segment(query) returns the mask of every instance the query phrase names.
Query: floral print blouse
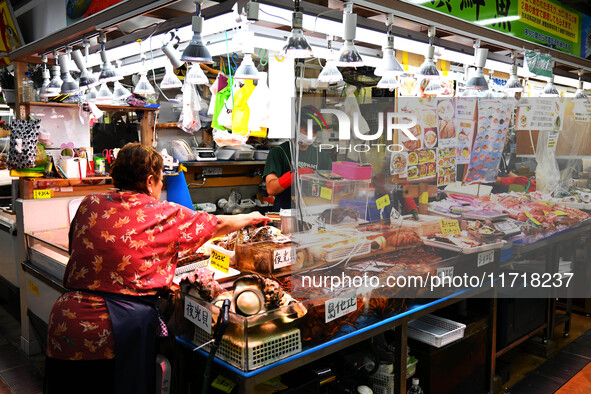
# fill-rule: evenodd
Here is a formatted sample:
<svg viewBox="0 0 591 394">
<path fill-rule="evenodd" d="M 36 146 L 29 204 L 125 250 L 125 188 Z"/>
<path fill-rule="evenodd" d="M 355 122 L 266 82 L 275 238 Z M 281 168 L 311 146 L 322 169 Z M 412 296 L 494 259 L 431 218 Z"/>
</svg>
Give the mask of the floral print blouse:
<svg viewBox="0 0 591 394">
<path fill-rule="evenodd" d="M 177 204 L 159 201 L 145 194 L 122 191 L 115 191 L 103 194 L 93 194 L 84 198 L 71 224 L 69 235 L 70 257 L 64 276 L 64 285 L 69 291 L 57 299 L 49 318 L 47 356 L 64 360 L 84 360 L 107 359 L 114 357 L 114 342 L 110 318 L 103 298 L 86 290 L 135 296 L 154 295 L 170 286 L 173 279 L 179 252 L 198 248 L 213 235 L 217 222 L 216 217 L 203 212 L 196 212 Z"/>
</svg>

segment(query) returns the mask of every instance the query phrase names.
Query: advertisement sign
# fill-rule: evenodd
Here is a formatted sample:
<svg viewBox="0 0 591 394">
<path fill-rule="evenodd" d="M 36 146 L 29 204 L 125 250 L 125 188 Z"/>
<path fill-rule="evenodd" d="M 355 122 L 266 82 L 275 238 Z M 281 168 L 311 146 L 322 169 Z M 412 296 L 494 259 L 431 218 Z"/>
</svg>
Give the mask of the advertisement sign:
<svg viewBox="0 0 591 394">
<path fill-rule="evenodd" d="M 122 1 L 123 0 L 66 0 L 66 10 L 67 24 L 68 26 L 88 17 L 93 15 Z"/>
<path fill-rule="evenodd" d="M 485 26 L 512 36 L 553 48 L 557 50 L 581 57 L 581 42 L 586 39 L 581 37 L 581 30 L 583 14 L 565 7 L 555 0 L 476 0 L 472 1 L 432 0 L 421 0 L 412 2 L 479 25 Z"/>
</svg>

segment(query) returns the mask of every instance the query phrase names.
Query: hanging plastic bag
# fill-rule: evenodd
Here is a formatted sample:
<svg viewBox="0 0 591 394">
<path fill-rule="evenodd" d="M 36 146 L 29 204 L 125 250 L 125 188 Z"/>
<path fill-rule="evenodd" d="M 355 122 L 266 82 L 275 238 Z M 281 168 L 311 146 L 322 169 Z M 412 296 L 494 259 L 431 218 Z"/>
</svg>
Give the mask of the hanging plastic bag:
<svg viewBox="0 0 591 394">
<path fill-rule="evenodd" d="M 229 85 L 223 89 L 219 91 L 216 95 L 214 112 L 212 120 L 212 127 L 215 129 L 220 129 L 225 130 L 226 128 L 220 124 L 218 119 L 221 113 L 226 110 L 225 105 L 228 100 L 231 96 L 231 86 Z M 231 124 L 231 117 L 230 122 Z"/>
<path fill-rule="evenodd" d="M 217 129 L 213 129 L 213 138 L 215 142 L 218 146 L 222 147 L 226 146 L 239 147 L 245 144 L 248 139 L 249 135 L 240 135 L 231 133 L 230 131 Z"/>
<path fill-rule="evenodd" d="M 221 129 L 232 130 L 232 123 L 233 101 L 231 95 L 225 102 L 217 118 L 217 122 Z"/>
<path fill-rule="evenodd" d="M 232 130 L 234 134 L 245 135 L 249 133 L 248 125 L 250 113 L 250 110 L 248 104 L 248 100 L 255 89 L 255 87 L 252 80 L 245 80 L 244 86 L 237 91 L 234 97 L 234 105 L 232 113 Z"/>
<path fill-rule="evenodd" d="M 267 135 L 267 128 L 269 127 L 270 119 L 270 92 L 266 82 L 266 73 L 259 72 L 260 78 L 254 90 L 247 101 L 250 112 L 248 127 L 251 137 L 260 137 L 265 138 Z"/>
<path fill-rule="evenodd" d="M 192 133 L 201 129 L 201 124 L 199 116 L 199 112 L 201 108 L 200 97 L 194 85 L 186 83 L 182 87 L 183 97 L 183 106 L 179 120 L 180 128 L 188 133 Z"/>
<path fill-rule="evenodd" d="M 208 111 L 208 115 L 214 115 L 215 111 L 216 102 L 217 94 L 228 86 L 228 78 L 220 72 L 216 78 L 216 79 L 210 88 L 212 95 L 209 106 Z"/>
</svg>

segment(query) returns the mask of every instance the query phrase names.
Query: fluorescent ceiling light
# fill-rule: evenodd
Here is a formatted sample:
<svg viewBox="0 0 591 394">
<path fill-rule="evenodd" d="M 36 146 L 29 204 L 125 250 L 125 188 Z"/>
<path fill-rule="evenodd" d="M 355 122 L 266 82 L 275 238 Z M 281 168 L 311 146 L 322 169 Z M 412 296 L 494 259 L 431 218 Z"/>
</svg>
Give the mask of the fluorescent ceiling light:
<svg viewBox="0 0 591 394">
<path fill-rule="evenodd" d="M 491 25 L 497 23 L 502 23 L 507 22 L 516 21 L 520 19 L 520 15 L 512 15 L 514 16 L 509 16 L 497 18 L 493 18 L 481 20 L 473 22 L 473 23 L 484 26 L 487 25 Z"/>
</svg>

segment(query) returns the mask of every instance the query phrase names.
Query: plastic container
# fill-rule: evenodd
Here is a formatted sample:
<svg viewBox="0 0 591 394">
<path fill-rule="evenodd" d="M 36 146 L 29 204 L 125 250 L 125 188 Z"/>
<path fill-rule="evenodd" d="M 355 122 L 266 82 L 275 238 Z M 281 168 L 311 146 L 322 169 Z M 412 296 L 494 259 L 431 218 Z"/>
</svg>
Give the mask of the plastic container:
<svg viewBox="0 0 591 394">
<path fill-rule="evenodd" d="M 338 161 L 332 163 L 332 172 L 341 176 L 346 179 L 357 180 L 366 180 L 371 179 L 372 173 L 372 165 L 368 164 L 363 164 L 352 162 L 344 162 Z"/>
<path fill-rule="evenodd" d="M 372 200 L 367 201 L 361 200 L 340 200 L 339 203 L 339 208 L 347 209 L 348 208 L 356 210 L 359 214 L 359 217 L 368 221 L 375 221 L 380 220 L 380 212 L 377 208 L 376 201 Z"/>
<path fill-rule="evenodd" d="M 35 101 L 33 100 L 34 94 L 33 82 L 31 79 L 30 74 L 29 72 L 25 72 L 25 74 L 22 79 L 21 82 L 21 86 L 22 84 L 21 90 L 20 101 L 25 103 Z"/>
<path fill-rule="evenodd" d="M 407 215 L 403 216 L 403 220 L 401 225 L 403 229 L 404 228 L 410 229 L 422 237 L 427 236 L 441 232 L 440 223 L 440 217 L 419 214 L 419 220 L 417 221 L 412 218 L 412 215 Z M 395 223 L 398 224 L 399 222 Z"/>
<path fill-rule="evenodd" d="M 463 338 L 466 326 L 461 323 L 455 322 L 451 320 L 429 314 L 408 322 L 408 337 L 433 346 L 439 348 L 457 340 Z"/>
<path fill-rule="evenodd" d="M 254 155 L 254 159 L 257 160 L 265 161 L 266 160 L 269 153 L 269 150 L 256 150 Z"/>
<path fill-rule="evenodd" d="M 225 147 L 223 148 L 219 148 L 215 151 L 215 155 L 218 161 L 219 160 L 229 160 L 234 156 L 235 150 L 230 149 L 230 148 Z"/>
</svg>

